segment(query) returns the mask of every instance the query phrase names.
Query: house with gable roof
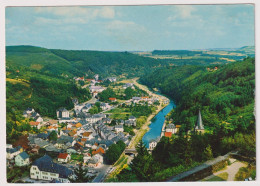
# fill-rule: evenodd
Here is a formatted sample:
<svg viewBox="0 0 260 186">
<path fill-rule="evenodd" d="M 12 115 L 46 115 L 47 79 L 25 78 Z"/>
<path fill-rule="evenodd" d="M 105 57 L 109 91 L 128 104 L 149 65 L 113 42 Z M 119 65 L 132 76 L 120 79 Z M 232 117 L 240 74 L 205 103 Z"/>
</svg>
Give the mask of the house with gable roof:
<svg viewBox="0 0 260 186">
<path fill-rule="evenodd" d="M 70 154 L 66 153 L 59 153 L 58 158 L 58 162 L 64 163 L 68 163 L 71 159 L 71 158 Z"/>
<path fill-rule="evenodd" d="M 64 166 L 60 165 L 61 164 L 54 163 L 51 157 L 47 155 L 44 155 L 44 156 L 40 158 L 33 162 L 31 167 L 30 170 L 30 177 L 31 179 L 40 180 L 50 181 L 56 179 L 62 183 L 69 183 L 68 177 L 73 176 L 73 171 Z"/>
<path fill-rule="evenodd" d="M 30 164 L 29 157 L 29 155 L 25 152 L 23 152 L 19 154 L 15 157 L 15 165 L 18 166 L 25 166 Z"/>
</svg>

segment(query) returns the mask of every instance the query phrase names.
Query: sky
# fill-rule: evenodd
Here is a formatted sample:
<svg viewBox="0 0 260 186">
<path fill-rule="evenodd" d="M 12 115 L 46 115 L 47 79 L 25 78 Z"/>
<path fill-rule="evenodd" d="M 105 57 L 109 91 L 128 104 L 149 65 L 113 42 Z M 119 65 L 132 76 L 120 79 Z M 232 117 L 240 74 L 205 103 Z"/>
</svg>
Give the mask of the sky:
<svg viewBox="0 0 260 186">
<path fill-rule="evenodd" d="M 251 46 L 255 44 L 254 31 L 254 6 L 247 4 L 239 5 L 164 5 L 142 6 L 82 6 L 60 7 L 6 7 L 6 45 L 31 45 L 54 49 L 89 50 L 114 51 L 139 51 L 166 50 L 184 50 L 216 48 L 238 48 L 244 46 Z"/>
</svg>

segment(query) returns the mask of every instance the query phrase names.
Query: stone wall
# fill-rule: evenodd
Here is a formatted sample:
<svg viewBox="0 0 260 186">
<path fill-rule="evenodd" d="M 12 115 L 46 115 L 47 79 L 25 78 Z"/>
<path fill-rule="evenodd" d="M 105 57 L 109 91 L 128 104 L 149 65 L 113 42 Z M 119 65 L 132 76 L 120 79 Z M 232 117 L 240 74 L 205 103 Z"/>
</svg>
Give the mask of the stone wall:
<svg viewBox="0 0 260 186">
<path fill-rule="evenodd" d="M 215 172 L 216 172 L 228 165 L 229 154 L 227 154 L 223 156 L 220 156 L 212 160 L 210 160 L 188 171 L 182 173 L 171 178 L 168 182 L 185 181 L 197 181 L 209 176 Z"/>
</svg>

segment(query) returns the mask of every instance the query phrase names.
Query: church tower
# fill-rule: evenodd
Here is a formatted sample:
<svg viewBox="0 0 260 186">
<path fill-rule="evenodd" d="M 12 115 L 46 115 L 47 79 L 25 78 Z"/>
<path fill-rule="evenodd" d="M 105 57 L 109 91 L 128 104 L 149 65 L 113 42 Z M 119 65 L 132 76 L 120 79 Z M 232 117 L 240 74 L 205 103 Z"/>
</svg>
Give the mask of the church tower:
<svg viewBox="0 0 260 186">
<path fill-rule="evenodd" d="M 203 133 L 204 132 L 204 128 L 203 124 L 200 110 L 199 110 L 197 122 L 194 128 L 194 131 L 196 132 L 199 131 L 197 132 L 202 132 Z"/>
</svg>

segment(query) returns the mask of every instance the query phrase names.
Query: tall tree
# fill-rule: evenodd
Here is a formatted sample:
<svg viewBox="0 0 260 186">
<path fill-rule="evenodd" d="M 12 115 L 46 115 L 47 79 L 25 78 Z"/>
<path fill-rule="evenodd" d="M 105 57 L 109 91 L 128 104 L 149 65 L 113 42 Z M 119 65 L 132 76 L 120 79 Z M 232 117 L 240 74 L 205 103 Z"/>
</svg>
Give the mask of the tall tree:
<svg viewBox="0 0 260 186">
<path fill-rule="evenodd" d="M 68 178 L 71 183 L 84 183 L 89 182 L 93 179 L 91 178 L 93 177 L 85 175 L 87 174 L 88 170 L 87 168 L 83 168 L 83 163 L 81 162 L 78 166 L 78 167 L 74 169 L 74 173 L 73 177 L 70 177 Z"/>
</svg>

